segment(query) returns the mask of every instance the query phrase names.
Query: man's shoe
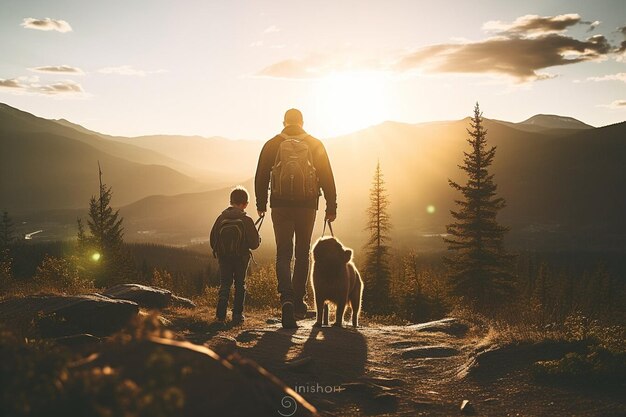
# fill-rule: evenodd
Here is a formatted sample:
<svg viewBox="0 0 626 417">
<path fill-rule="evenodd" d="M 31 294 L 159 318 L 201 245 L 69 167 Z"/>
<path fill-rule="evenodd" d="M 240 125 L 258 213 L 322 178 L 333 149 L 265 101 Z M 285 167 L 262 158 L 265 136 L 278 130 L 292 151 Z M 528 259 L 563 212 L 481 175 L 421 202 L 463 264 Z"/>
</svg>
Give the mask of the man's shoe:
<svg viewBox="0 0 626 417">
<path fill-rule="evenodd" d="M 245 319 L 244 315 L 233 315 L 232 322 L 233 325 L 240 325 L 244 323 Z"/>
<path fill-rule="evenodd" d="M 283 328 L 290 329 L 297 328 L 298 326 L 295 319 L 294 314 L 294 307 L 293 303 L 288 301 L 282 304 L 282 316 L 281 320 Z"/>
<path fill-rule="evenodd" d="M 297 303 L 295 307 L 295 313 L 294 313 L 296 320 L 301 320 L 306 318 L 308 307 L 305 303 L 301 301 L 301 302 Z"/>
</svg>

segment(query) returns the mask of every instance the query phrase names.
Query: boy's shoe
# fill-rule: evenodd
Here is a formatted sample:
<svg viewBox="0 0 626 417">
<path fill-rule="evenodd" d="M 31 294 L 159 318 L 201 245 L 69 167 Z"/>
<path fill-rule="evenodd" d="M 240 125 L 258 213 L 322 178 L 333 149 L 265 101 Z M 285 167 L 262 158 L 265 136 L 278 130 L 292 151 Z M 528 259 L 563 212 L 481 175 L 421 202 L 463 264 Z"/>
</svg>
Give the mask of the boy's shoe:
<svg viewBox="0 0 626 417">
<path fill-rule="evenodd" d="M 282 318 L 281 316 L 282 327 L 288 329 L 293 329 L 298 327 L 294 315 L 294 306 L 292 302 L 288 301 L 282 304 Z"/>
<path fill-rule="evenodd" d="M 245 320 L 245 316 L 243 314 L 241 315 L 233 315 L 232 320 L 232 324 L 235 325 L 239 325 L 243 324 Z"/>
<path fill-rule="evenodd" d="M 209 327 L 211 331 L 216 331 L 225 330 L 226 328 L 226 324 L 224 319 L 217 318 L 217 319 L 210 324 Z"/>
</svg>

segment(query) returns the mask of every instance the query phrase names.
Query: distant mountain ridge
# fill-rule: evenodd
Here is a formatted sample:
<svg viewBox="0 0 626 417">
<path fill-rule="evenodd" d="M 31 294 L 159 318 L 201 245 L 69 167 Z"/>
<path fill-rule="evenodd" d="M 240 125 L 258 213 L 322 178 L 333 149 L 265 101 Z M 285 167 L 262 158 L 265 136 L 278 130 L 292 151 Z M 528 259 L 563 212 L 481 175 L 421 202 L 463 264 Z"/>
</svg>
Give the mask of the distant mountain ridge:
<svg viewBox="0 0 626 417">
<path fill-rule="evenodd" d="M 16 120 L 11 122 L 0 107 L 0 144 L 12 152 L 10 161 L 0 163 L 0 207 L 27 209 L 31 212 L 56 208 L 85 207 L 89 196 L 97 190 L 97 177 L 93 168 L 96 159 L 105 160 L 105 181 L 114 187 L 114 205 L 120 207 L 125 219 L 127 239 L 182 244 L 207 233 L 207 226 L 227 203 L 230 187 L 242 182 L 252 192 L 249 212 L 254 213 L 253 178 L 262 141 L 232 141 L 227 139 L 160 135 L 134 138 L 112 137 L 96 134 L 70 122 L 38 119 L 38 126 L 51 129 L 36 132 L 4 127 L 9 121 L 17 126 L 34 116 L 12 109 Z M 623 197 L 626 190 L 626 121 L 598 129 L 564 116 L 536 115 L 521 123 L 485 119 L 489 144 L 498 147 L 493 169 L 499 192 L 509 203 L 500 216 L 501 221 L 512 228 L 511 238 L 519 245 L 534 245 L 537 239 L 576 245 L 587 245 L 618 241 L 626 247 L 626 201 Z M 420 239 L 425 248 L 441 247 L 441 241 L 430 236 L 446 233 L 444 227 L 450 220 L 449 212 L 457 195 L 448 185 L 448 178 L 463 182 L 463 174 L 457 167 L 467 146 L 468 119 L 415 124 L 387 122 L 350 134 L 323 140 L 333 166 L 338 191 L 339 217 L 335 228 L 349 246 L 359 247 L 365 235 L 363 229 L 371 179 L 377 160 L 381 163 L 391 203 L 394 245 L 412 245 Z M 171 166 L 143 164 L 144 173 L 124 158 L 112 156 L 106 149 L 138 150 L 186 165 L 213 168 L 225 182 L 209 188 L 195 177 L 184 177 Z M 60 211 L 45 217 L 49 223 L 75 221 L 76 211 Z M 232 167 L 241 174 L 238 179 L 226 171 Z M 436 207 L 435 213 L 427 213 L 426 206 Z M 319 207 L 323 213 L 324 201 L 322 197 Z M 38 217 L 23 217 L 31 222 Z"/>
<path fill-rule="evenodd" d="M 591 129 L 594 127 L 572 117 L 555 115 L 543 114 L 537 114 L 519 123 L 522 124 L 533 125 L 551 129 Z"/>
</svg>

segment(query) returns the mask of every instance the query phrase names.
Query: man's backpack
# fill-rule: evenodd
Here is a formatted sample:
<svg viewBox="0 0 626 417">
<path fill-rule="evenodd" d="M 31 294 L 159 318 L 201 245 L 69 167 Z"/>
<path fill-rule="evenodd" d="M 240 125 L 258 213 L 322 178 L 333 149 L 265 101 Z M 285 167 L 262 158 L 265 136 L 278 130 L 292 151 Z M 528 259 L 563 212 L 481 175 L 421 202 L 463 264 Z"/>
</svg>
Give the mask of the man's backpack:
<svg viewBox="0 0 626 417">
<path fill-rule="evenodd" d="M 214 253 L 217 257 L 236 257 L 244 255 L 245 230 L 244 226 L 243 219 L 239 218 L 240 219 L 225 219 L 220 222 L 217 234 L 217 238 Z"/>
<path fill-rule="evenodd" d="M 274 165 L 271 171 L 271 192 L 273 196 L 282 199 L 296 201 L 301 201 L 310 200 L 318 197 L 319 193 L 319 187 L 317 174 L 314 166 L 310 149 L 306 141 L 302 140 L 309 135 L 305 134 L 291 137 L 283 134 L 280 134 L 285 140 L 280 143 Z"/>
</svg>

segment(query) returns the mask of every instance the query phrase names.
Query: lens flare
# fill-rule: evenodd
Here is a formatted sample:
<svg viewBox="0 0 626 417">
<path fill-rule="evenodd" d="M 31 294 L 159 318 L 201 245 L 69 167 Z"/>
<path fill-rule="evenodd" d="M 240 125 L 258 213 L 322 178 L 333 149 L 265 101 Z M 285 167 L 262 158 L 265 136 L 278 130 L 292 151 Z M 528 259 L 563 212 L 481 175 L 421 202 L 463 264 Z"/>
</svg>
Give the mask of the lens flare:
<svg viewBox="0 0 626 417">
<path fill-rule="evenodd" d="M 91 259 L 95 262 L 99 261 L 101 257 L 101 254 L 96 252 L 91 255 Z"/>
<path fill-rule="evenodd" d="M 426 208 L 427 213 L 430 214 L 434 214 L 436 210 L 435 206 L 433 205 L 428 205 Z"/>
</svg>

